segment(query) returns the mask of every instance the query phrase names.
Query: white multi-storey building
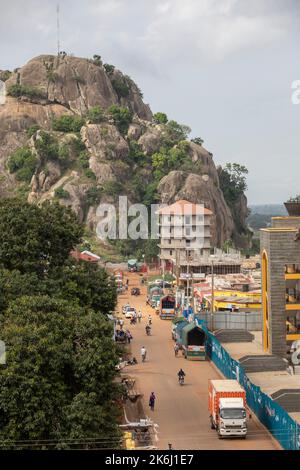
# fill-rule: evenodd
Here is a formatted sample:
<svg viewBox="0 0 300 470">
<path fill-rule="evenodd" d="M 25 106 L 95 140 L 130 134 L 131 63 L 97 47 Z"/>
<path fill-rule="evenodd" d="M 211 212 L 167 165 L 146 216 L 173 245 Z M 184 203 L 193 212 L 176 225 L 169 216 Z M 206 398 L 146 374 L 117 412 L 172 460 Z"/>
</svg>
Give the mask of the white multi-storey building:
<svg viewBox="0 0 300 470">
<path fill-rule="evenodd" d="M 179 200 L 173 204 L 163 208 L 158 211 L 159 216 L 160 258 L 166 261 L 173 261 L 176 259 L 182 261 L 192 258 L 197 258 L 209 256 L 211 248 L 211 234 L 210 227 L 212 212 L 200 204 L 194 204 L 184 200 Z"/>
<path fill-rule="evenodd" d="M 239 253 L 236 254 L 232 252 L 226 254 L 212 246 L 211 225 L 212 212 L 201 204 L 195 204 L 185 200 L 179 200 L 173 204 L 157 211 L 159 218 L 159 238 L 160 258 L 163 266 L 177 272 L 180 279 L 185 279 L 191 277 L 195 279 L 199 279 L 212 272 L 212 263 L 214 263 L 214 274 L 240 273 L 241 263 Z"/>
</svg>

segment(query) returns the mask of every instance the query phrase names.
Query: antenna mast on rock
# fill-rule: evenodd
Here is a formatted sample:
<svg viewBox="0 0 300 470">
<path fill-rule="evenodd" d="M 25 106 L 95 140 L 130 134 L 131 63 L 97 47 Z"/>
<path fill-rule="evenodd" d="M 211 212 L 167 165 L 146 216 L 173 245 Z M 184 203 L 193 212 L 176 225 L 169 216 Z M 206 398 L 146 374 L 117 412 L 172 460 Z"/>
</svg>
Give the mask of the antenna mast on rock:
<svg viewBox="0 0 300 470">
<path fill-rule="evenodd" d="M 60 6 L 61 5 L 57 4 L 57 53 L 59 56 L 60 52 Z"/>
</svg>

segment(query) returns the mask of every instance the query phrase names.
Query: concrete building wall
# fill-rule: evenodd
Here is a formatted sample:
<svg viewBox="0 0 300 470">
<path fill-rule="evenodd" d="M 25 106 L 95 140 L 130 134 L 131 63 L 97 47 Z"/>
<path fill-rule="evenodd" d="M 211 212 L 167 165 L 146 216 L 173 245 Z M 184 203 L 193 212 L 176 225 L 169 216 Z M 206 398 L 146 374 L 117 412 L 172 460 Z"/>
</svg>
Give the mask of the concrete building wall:
<svg viewBox="0 0 300 470">
<path fill-rule="evenodd" d="M 276 229 L 265 229 L 261 230 L 261 255 L 265 250 L 268 260 L 267 265 L 268 269 L 267 282 L 267 290 L 269 309 L 269 352 L 282 356 L 286 356 L 286 302 L 285 291 L 286 287 L 285 274 L 285 264 L 296 264 L 300 262 L 300 242 L 295 241 L 297 230 L 286 228 Z"/>
<path fill-rule="evenodd" d="M 274 217 L 271 219 L 272 227 L 275 228 L 291 228 L 291 227 L 300 229 L 300 217 Z"/>
</svg>

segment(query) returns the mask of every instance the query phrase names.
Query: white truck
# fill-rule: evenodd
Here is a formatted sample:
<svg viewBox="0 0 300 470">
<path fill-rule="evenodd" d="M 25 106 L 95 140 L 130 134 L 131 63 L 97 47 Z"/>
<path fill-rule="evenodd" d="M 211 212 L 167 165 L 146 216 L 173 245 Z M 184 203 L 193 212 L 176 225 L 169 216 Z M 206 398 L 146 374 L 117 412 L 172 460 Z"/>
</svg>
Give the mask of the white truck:
<svg viewBox="0 0 300 470">
<path fill-rule="evenodd" d="M 241 386 L 236 380 L 209 380 L 209 410 L 212 429 L 216 429 L 220 439 L 224 437 L 240 437 L 245 439 L 247 434 L 246 396 L 245 390 Z"/>
</svg>

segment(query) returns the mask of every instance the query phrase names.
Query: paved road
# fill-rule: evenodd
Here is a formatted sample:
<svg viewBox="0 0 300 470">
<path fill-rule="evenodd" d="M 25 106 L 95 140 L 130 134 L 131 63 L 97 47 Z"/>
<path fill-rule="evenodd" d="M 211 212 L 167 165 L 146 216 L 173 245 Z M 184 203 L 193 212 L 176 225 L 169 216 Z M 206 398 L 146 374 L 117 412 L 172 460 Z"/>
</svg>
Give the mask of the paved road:
<svg viewBox="0 0 300 470">
<path fill-rule="evenodd" d="M 174 344 L 171 335 L 171 321 L 159 319 L 152 308 L 146 305 L 146 288 L 142 287 L 142 295 L 138 297 L 130 296 L 130 287 L 139 285 L 139 276 L 135 274 L 130 274 L 129 296 L 121 296 L 119 302 L 119 310 L 129 299 L 130 305 L 142 310 L 144 317 L 141 323 L 136 325 L 129 325 L 129 321 L 125 321 L 125 327 L 129 329 L 133 335 L 132 350 L 139 362 L 136 366 L 131 366 L 125 371 L 136 378 L 139 387 L 144 396 L 144 407 L 146 414 L 150 417 L 159 425 L 158 444 L 159 449 L 167 449 L 170 442 L 174 449 L 235 449 L 239 450 L 246 449 L 278 449 L 279 447 L 262 425 L 254 417 L 249 422 L 249 433 L 246 440 L 232 439 L 225 439 L 219 440 L 215 431 L 210 429 L 207 406 L 208 400 L 208 379 L 221 378 L 218 372 L 210 362 L 196 362 L 185 360 L 182 356 L 175 357 L 173 349 Z M 177 373 L 181 366 L 186 373 L 186 381 L 184 386 L 179 386 L 177 379 Z M 157 398 L 155 410 L 151 411 L 148 406 L 149 394 L 154 391 Z M 151 336 L 146 336 L 145 327 L 149 313 L 151 313 L 153 321 Z M 140 349 L 142 345 L 146 347 L 148 353 L 146 363 L 140 363 Z"/>
</svg>

